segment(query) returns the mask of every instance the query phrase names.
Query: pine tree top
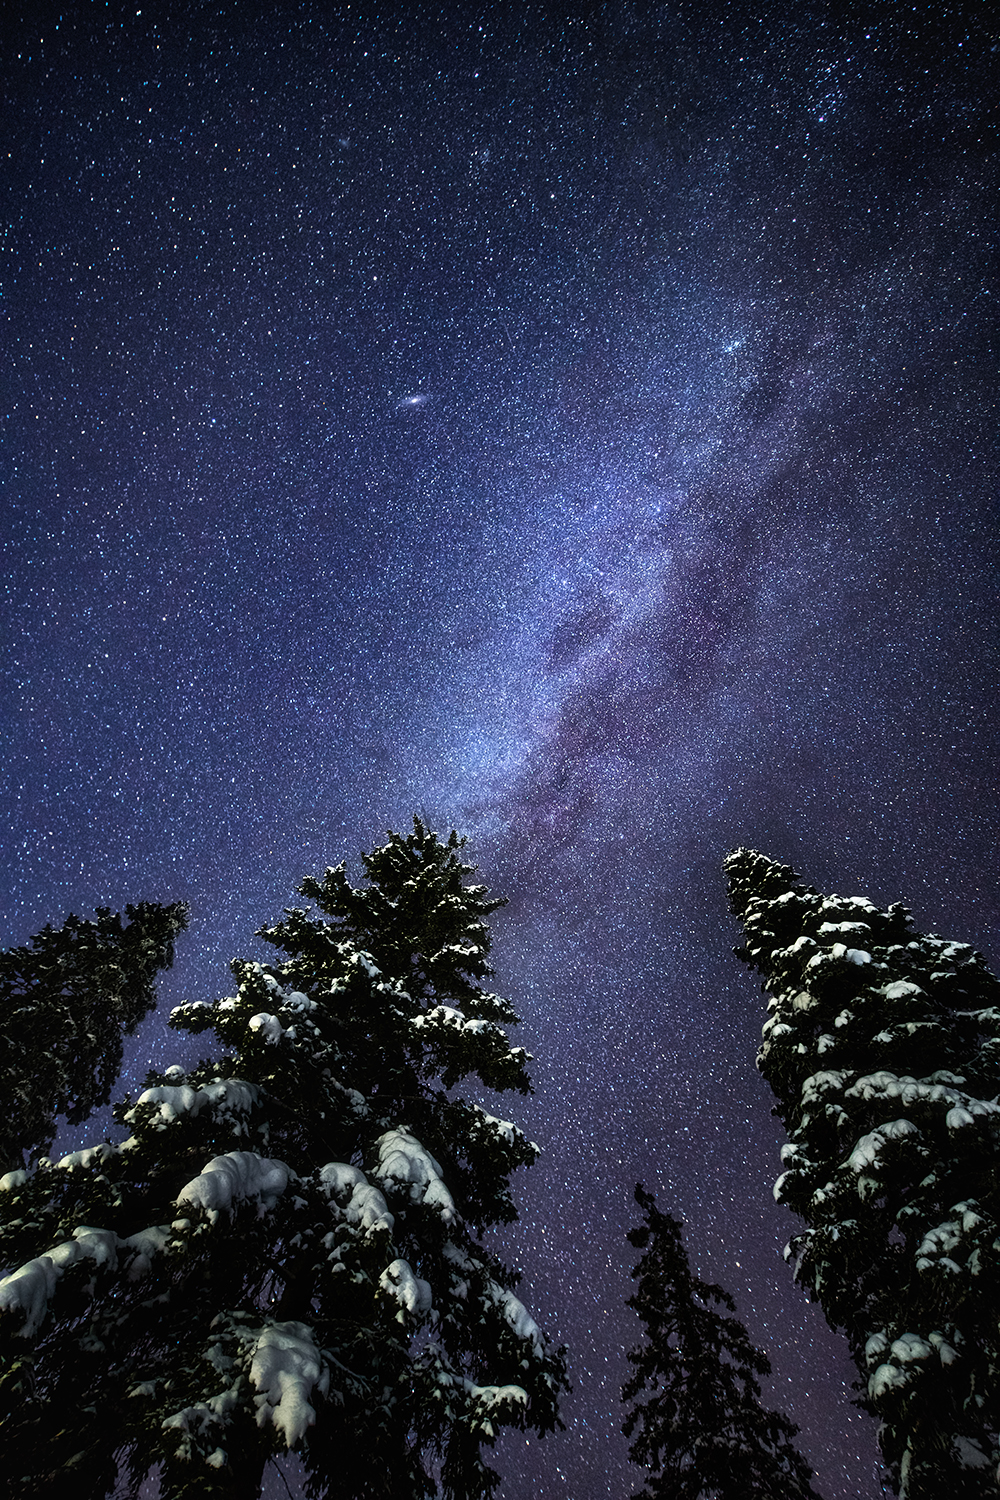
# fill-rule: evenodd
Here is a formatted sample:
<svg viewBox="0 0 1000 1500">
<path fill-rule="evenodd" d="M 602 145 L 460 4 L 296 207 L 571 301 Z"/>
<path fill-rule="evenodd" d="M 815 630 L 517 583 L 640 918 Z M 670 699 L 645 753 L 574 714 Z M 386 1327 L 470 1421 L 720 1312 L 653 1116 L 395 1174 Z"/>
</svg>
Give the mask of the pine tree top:
<svg viewBox="0 0 1000 1500">
<path fill-rule="evenodd" d="M 659 1210 L 652 1195 L 637 1184 L 635 1195 L 645 1220 L 626 1235 L 630 1243 L 644 1252 L 632 1273 L 639 1286 L 628 1302 L 645 1324 L 646 1341 L 627 1355 L 635 1373 L 622 1389 L 622 1400 L 633 1407 L 622 1426 L 626 1437 L 636 1436 L 630 1448 L 631 1459 L 651 1471 L 645 1486 L 632 1500 L 743 1500 L 756 1496 L 787 1500 L 818 1500 L 810 1484 L 810 1470 L 793 1444 L 797 1429 L 783 1415 L 763 1408 L 758 1377 L 770 1374 L 770 1361 L 753 1343 L 734 1314 L 735 1302 L 722 1287 L 702 1281 L 691 1272 L 679 1221 Z"/>
<path fill-rule="evenodd" d="M 477 1014 L 485 998 L 478 982 L 493 975 L 488 960 L 492 939 L 485 918 L 508 903 L 505 898 L 491 896 L 485 886 L 465 883 L 476 868 L 459 858 L 466 841 L 453 830 L 445 840 L 415 816 L 413 832 L 405 836 L 390 831 L 385 845 L 361 856 L 368 884 L 355 887 L 348 878 L 345 864 L 327 868 L 322 878 L 306 877 L 298 889 L 313 901 L 326 919 L 322 929 L 325 942 L 345 937 L 370 954 L 383 977 L 401 982 L 411 999 L 422 1003 L 447 994 Z M 289 908 L 286 922 L 258 933 L 279 947 L 302 941 L 305 913 Z M 517 1019 L 508 1006 L 503 1017 L 511 1024 Z"/>
<path fill-rule="evenodd" d="M 992 1097 L 1000 1086 L 1000 983 L 973 947 L 914 930 L 909 909 L 897 902 L 881 910 L 865 896 L 825 895 L 801 882 L 793 870 L 749 849 L 738 849 L 725 860 L 731 906 L 744 925 L 745 942 L 736 955 L 761 973 L 771 998 L 758 1065 L 778 1096 L 779 1110 L 798 1109 L 804 1086 L 813 1075 L 848 1071 L 855 1077 L 883 1072 Z"/>
</svg>

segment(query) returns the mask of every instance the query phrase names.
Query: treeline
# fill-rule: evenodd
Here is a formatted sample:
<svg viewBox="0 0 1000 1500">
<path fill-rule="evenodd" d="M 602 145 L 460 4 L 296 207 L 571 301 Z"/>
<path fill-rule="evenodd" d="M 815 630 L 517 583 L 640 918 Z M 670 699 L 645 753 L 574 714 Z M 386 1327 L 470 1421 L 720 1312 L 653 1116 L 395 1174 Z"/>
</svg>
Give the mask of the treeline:
<svg viewBox="0 0 1000 1500">
<path fill-rule="evenodd" d="M 365 882 L 352 886 L 343 865 L 301 883 L 305 906 L 258 932 L 279 954 L 272 964 L 234 961 L 231 996 L 175 1008 L 170 1025 L 216 1038 L 210 1059 L 149 1074 L 144 1091 L 114 1107 L 127 1138 L 50 1159 L 58 1118 L 79 1122 L 111 1096 L 126 1036 L 152 1007 L 156 974 L 170 963 L 185 908 L 146 904 L 63 924 L 0 956 L 0 1269 L 0 1472 L 18 1497 L 135 1496 L 154 1472 L 163 1498 L 259 1496 L 269 1462 L 289 1449 L 298 1453 L 310 1497 L 489 1499 L 499 1479 L 485 1458 L 504 1426 L 545 1433 L 555 1428 L 568 1367 L 517 1296 L 517 1276 L 483 1242 L 484 1231 L 515 1219 L 510 1177 L 539 1153 L 519 1128 L 465 1097 L 474 1080 L 494 1091 L 530 1092 L 526 1053 L 507 1039 L 516 1011 L 490 988 L 488 916 L 504 903 L 474 882 L 456 833 L 444 840 L 418 820 L 363 858 Z M 847 1338 L 894 1486 L 909 1499 L 977 1500 L 997 1494 L 1000 1318 L 1000 985 L 971 948 L 914 932 L 906 909 L 813 892 L 788 868 L 742 848 L 725 861 L 731 905 L 746 934 L 740 956 L 761 974 L 771 997 L 759 1061 L 789 1135 L 776 1195 L 806 1222 L 786 1251 L 799 1281 Z M 788 1418 L 763 1406 L 759 1380 L 771 1367 L 736 1319 L 730 1294 L 692 1275 L 677 1222 L 639 1185 L 634 1308 L 644 1328 L 622 1398 L 631 1458 L 647 1472 L 641 1500 L 816 1500 Z"/>
</svg>

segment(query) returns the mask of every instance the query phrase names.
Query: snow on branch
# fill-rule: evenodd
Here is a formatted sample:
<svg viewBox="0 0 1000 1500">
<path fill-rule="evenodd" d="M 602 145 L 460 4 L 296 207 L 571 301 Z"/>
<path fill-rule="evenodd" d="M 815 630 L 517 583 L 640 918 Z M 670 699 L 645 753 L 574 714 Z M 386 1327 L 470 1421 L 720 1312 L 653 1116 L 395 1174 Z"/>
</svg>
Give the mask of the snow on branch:
<svg viewBox="0 0 1000 1500">
<path fill-rule="evenodd" d="M 401 1127 L 383 1134 L 377 1141 L 378 1159 L 376 1174 L 383 1182 L 408 1187 L 410 1202 L 421 1202 L 437 1211 L 445 1225 L 452 1225 L 458 1217 L 453 1197 L 443 1181 L 441 1167 L 408 1130 Z"/>
<path fill-rule="evenodd" d="M 309 1399 L 315 1389 L 325 1396 L 329 1389 L 329 1372 L 313 1339 L 312 1329 L 300 1322 L 273 1323 L 262 1330 L 253 1352 L 250 1365 L 250 1380 L 256 1391 L 257 1425 L 262 1428 L 269 1422 L 282 1434 L 287 1448 L 293 1448 L 315 1421 L 316 1413 Z"/>
<path fill-rule="evenodd" d="M 410 1024 L 416 1029 L 438 1026 L 448 1028 L 460 1034 L 471 1035 L 487 1031 L 503 1034 L 495 1022 L 478 1018 L 466 1019 L 458 1009 L 442 1004 L 412 1018 Z"/>
<path fill-rule="evenodd" d="M 483 1127 L 486 1132 L 502 1140 L 506 1145 L 514 1145 L 528 1140 L 523 1132 L 512 1122 L 495 1117 L 476 1105 L 471 1106 L 477 1119 L 477 1123 Z M 536 1155 L 541 1155 L 541 1149 L 533 1142 L 528 1142 L 529 1147 Z"/>
<path fill-rule="evenodd" d="M 116 1271 L 120 1251 L 129 1252 L 128 1277 L 134 1282 L 150 1272 L 152 1258 L 163 1251 L 173 1236 L 168 1226 L 151 1226 L 123 1239 L 111 1230 L 78 1226 L 72 1237 L 18 1268 L 0 1282 L 0 1312 L 20 1312 L 25 1318 L 19 1334 L 27 1338 L 34 1337 L 46 1315 L 48 1303 L 64 1270 L 87 1259 L 98 1267 Z M 202 1207 L 214 1224 L 222 1211 L 231 1213 L 236 1202 L 257 1198 L 261 1215 L 273 1208 L 292 1175 L 285 1164 L 246 1152 L 233 1152 L 209 1161 L 204 1170 L 184 1187 L 175 1201 L 176 1207 Z M 67 1168 L 85 1164 L 82 1159 L 96 1154 L 91 1150 L 63 1158 L 58 1165 Z"/>
<path fill-rule="evenodd" d="M 287 1186 L 291 1175 L 289 1168 L 283 1162 L 261 1157 L 253 1152 L 232 1152 L 212 1159 L 198 1176 L 185 1185 L 175 1201 L 178 1209 L 188 1205 L 205 1209 L 210 1222 L 215 1223 L 221 1212 L 232 1213 L 234 1205 L 242 1200 L 257 1198 L 261 1215 L 272 1209 Z"/>
<path fill-rule="evenodd" d="M 523 1304 L 513 1293 L 493 1282 L 489 1288 L 492 1299 L 517 1338 L 525 1343 L 531 1343 L 536 1354 L 541 1355 L 543 1351 L 542 1332 Z"/>
<path fill-rule="evenodd" d="M 100 1166 L 121 1153 L 122 1147 L 109 1142 L 102 1142 L 95 1146 L 86 1148 L 63 1156 L 54 1165 L 60 1170 L 73 1171 L 77 1169 L 90 1170 L 95 1164 Z M 47 1159 L 42 1159 L 40 1165 L 44 1165 Z"/>
<path fill-rule="evenodd" d="M 913 1332 L 904 1332 L 890 1344 L 883 1330 L 868 1339 L 864 1354 L 869 1367 L 876 1366 L 868 1382 L 869 1394 L 874 1398 L 895 1390 L 904 1391 L 930 1362 L 935 1364 L 934 1355 L 943 1367 L 953 1364 L 959 1357 L 956 1350 L 940 1331 L 933 1331 L 927 1339 Z M 878 1362 L 886 1354 L 888 1358 Z"/>
<path fill-rule="evenodd" d="M 902 1139 L 907 1136 L 920 1134 L 918 1128 L 909 1120 L 903 1118 L 885 1123 L 875 1130 L 860 1138 L 848 1159 L 847 1166 L 859 1175 L 866 1169 L 879 1166 L 882 1150 L 888 1142 Z"/>
<path fill-rule="evenodd" d="M 384 1196 L 378 1188 L 370 1184 L 360 1169 L 346 1163 L 334 1162 L 323 1166 L 317 1175 L 318 1184 L 325 1197 L 336 1201 L 346 1223 L 359 1226 L 365 1234 L 381 1231 L 391 1233 L 394 1227 L 394 1217 L 389 1210 Z"/>
<path fill-rule="evenodd" d="M 396 1317 L 402 1322 L 407 1312 L 419 1318 L 432 1312 L 432 1292 L 429 1282 L 415 1275 L 407 1261 L 397 1258 L 388 1265 L 379 1278 L 379 1288 L 399 1303 L 400 1310 Z"/>
<path fill-rule="evenodd" d="M 81 1226 L 74 1230 L 74 1238 L 54 1247 L 46 1254 L 30 1261 L 0 1281 L 0 1311 L 24 1313 L 25 1322 L 18 1332 L 23 1338 L 34 1337 L 46 1314 L 49 1300 L 60 1277 L 67 1268 L 84 1260 L 93 1260 L 98 1267 L 108 1265 L 113 1270 L 117 1265 L 118 1237 L 110 1231 Z"/>
<path fill-rule="evenodd" d="M 971 1122 L 974 1116 L 1000 1115 L 1000 1105 L 996 1101 L 982 1100 L 933 1079 L 925 1080 L 906 1075 L 898 1076 L 884 1069 L 859 1078 L 844 1094 L 849 1098 L 855 1097 L 866 1101 L 883 1099 L 901 1102 L 904 1106 L 925 1105 L 947 1106 L 946 1122 L 952 1130 Z"/>
<path fill-rule="evenodd" d="M 129 1124 L 134 1121 L 141 1105 L 157 1105 L 158 1109 L 151 1119 L 155 1129 L 164 1129 L 182 1117 L 195 1117 L 206 1107 L 227 1114 L 247 1114 L 259 1103 L 260 1092 L 256 1085 L 236 1079 L 221 1079 L 197 1087 L 187 1084 L 157 1086 L 145 1090 L 124 1117 Z"/>
</svg>

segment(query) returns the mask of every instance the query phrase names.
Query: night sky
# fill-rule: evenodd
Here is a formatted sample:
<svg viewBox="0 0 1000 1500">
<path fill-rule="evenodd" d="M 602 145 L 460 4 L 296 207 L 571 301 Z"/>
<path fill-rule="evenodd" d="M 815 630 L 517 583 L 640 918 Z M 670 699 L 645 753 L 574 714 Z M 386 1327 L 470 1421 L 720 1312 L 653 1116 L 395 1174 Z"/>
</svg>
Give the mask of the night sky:
<svg viewBox="0 0 1000 1500">
<path fill-rule="evenodd" d="M 753 1062 L 764 1012 L 756 981 L 735 959 L 720 862 L 739 843 L 792 863 L 820 888 L 912 905 L 917 924 L 1000 956 L 996 862 L 997 529 L 990 242 L 997 182 L 989 117 L 999 58 L 988 5 L 758 3 L 466 8 L 384 4 L 147 4 L 8 9 L 4 45 L 3 474 L 3 946 L 76 912 L 146 899 L 189 901 L 193 919 L 121 1087 L 197 1047 L 165 1029 L 170 1004 L 229 992 L 228 960 L 270 953 L 252 932 L 292 901 L 300 877 L 368 849 L 419 811 L 437 828 L 464 831 L 483 878 L 512 901 L 495 919 L 496 987 L 519 1007 L 537 1095 L 502 1102 L 546 1153 L 519 1182 L 522 1222 L 499 1239 L 526 1274 L 522 1296 L 572 1360 L 565 1432 L 540 1444 L 516 1434 L 499 1445 L 503 1500 L 625 1500 L 631 1486 L 617 1394 L 641 1324 L 626 1307 L 637 1179 L 683 1219 L 696 1272 L 724 1284 L 775 1367 L 772 1396 L 797 1422 L 826 1500 L 879 1494 L 873 1425 L 852 1407 L 846 1347 L 796 1289 L 779 1253 L 796 1223 L 770 1196 L 782 1133 Z"/>
</svg>

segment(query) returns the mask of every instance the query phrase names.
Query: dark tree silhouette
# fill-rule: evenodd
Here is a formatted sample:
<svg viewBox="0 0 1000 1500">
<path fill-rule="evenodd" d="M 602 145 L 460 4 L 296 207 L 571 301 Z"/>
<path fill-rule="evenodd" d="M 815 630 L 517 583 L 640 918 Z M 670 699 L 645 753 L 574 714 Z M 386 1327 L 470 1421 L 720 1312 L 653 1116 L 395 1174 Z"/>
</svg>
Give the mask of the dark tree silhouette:
<svg viewBox="0 0 1000 1500">
<path fill-rule="evenodd" d="M 723 1288 L 703 1282 L 691 1273 L 678 1221 L 657 1209 L 654 1198 L 639 1184 L 634 1194 L 646 1220 L 627 1234 L 630 1243 L 644 1252 L 632 1274 L 639 1286 L 629 1303 L 645 1325 L 646 1341 L 627 1356 L 636 1370 L 621 1392 L 624 1402 L 633 1406 L 622 1428 L 627 1438 L 637 1434 L 629 1450 L 632 1460 L 650 1470 L 646 1483 L 633 1500 L 804 1500 L 817 1500 L 809 1468 L 792 1442 L 797 1429 L 786 1417 L 763 1407 L 758 1376 L 770 1374 L 769 1359 L 753 1345 L 741 1323 L 717 1308 L 735 1312 L 735 1302 Z"/>
<path fill-rule="evenodd" d="M 124 1034 L 131 1034 L 154 1005 L 156 974 L 171 964 L 174 937 L 186 924 L 185 906 L 144 903 L 126 907 L 127 926 L 119 914 L 100 908 L 93 921 L 70 915 L 59 930 L 49 925 L 23 945 L 0 953 L 0 1171 L 22 1168 L 25 1154 L 40 1154 L 52 1144 L 58 1115 L 80 1124 L 95 1108 L 108 1103 L 121 1066 Z"/>
</svg>

